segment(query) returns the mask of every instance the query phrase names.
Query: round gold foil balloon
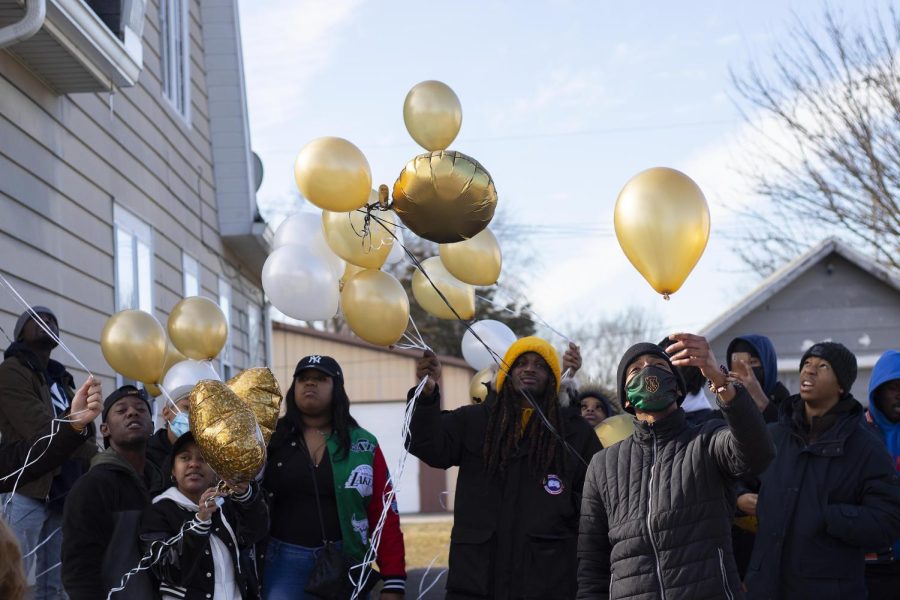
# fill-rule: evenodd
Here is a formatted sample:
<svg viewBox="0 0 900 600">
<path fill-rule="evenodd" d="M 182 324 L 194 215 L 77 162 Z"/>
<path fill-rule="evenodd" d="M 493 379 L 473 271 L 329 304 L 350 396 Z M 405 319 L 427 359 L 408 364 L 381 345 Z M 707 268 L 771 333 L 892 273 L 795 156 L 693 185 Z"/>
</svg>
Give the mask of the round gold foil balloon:
<svg viewBox="0 0 900 600">
<path fill-rule="evenodd" d="M 394 210 L 407 227 L 421 237 L 440 244 L 457 242 L 473 237 L 487 226 L 493 217 L 497 201 L 497 193 L 490 174 L 474 159 L 456 151 L 439 151 L 418 156 L 409 161 L 394 185 L 392 193 Z"/>
<path fill-rule="evenodd" d="M 419 269 L 414 272 L 412 280 L 412 286 L 413 294 L 420 306 L 427 312 L 436 317 L 444 319 L 456 319 L 457 315 L 449 308 L 452 306 L 460 318 L 466 320 L 473 318 L 475 313 L 475 298 L 474 289 L 471 285 L 464 283 L 453 277 L 442 263 L 440 257 L 431 257 L 422 262 L 422 267 L 434 284 L 434 287 Z M 449 301 L 450 306 L 440 296 L 435 289 L 435 285 Z"/>
<path fill-rule="evenodd" d="M 194 296 L 182 300 L 174 307 L 169 316 L 167 326 L 169 337 L 177 349 L 186 357 L 197 360 L 214 359 L 225 345 L 228 335 L 228 325 L 224 314 L 216 303 L 206 297 Z"/>
<path fill-rule="evenodd" d="M 403 109 L 404 122 L 408 131 L 415 141 L 429 152 L 446 149 L 456 137 L 460 129 L 462 121 L 462 111 L 459 99 L 450 87 L 440 81 L 428 80 L 415 85 L 408 93 L 405 99 Z"/>
<path fill-rule="evenodd" d="M 342 213 L 327 211 L 323 211 L 322 221 L 325 239 L 332 251 L 347 262 L 367 269 L 380 269 L 384 264 L 390 252 L 394 239 L 390 232 L 395 229 L 390 218 L 386 219 L 376 213 L 380 220 L 370 218 L 368 233 L 364 235 L 366 214 L 362 212 L 356 211 Z"/>
<path fill-rule="evenodd" d="M 138 310 L 123 310 L 111 316 L 104 326 L 100 338 L 102 354 L 111 367 L 125 377 L 146 383 L 157 383 L 161 378 L 166 352 L 166 335 L 160 323 L 149 313 Z"/>
<path fill-rule="evenodd" d="M 300 191 L 305 198 L 322 209 L 339 212 L 347 212 L 364 206 L 369 198 L 372 179 L 369 163 L 364 155 L 354 144 L 342 138 L 334 137 L 322 137 L 309 142 L 300 152 L 295 162 L 294 171 L 295 179 Z"/>
<path fill-rule="evenodd" d="M 375 345 L 388 346 L 400 340 L 408 325 L 410 307 L 408 297 L 402 285 L 396 278 L 389 274 L 381 271 L 368 269 L 356 274 L 345 284 L 341 294 L 341 303 L 344 316 L 351 330 L 361 338 Z"/>
<path fill-rule="evenodd" d="M 679 289 L 704 252 L 710 232 L 710 214 L 704 195 L 696 183 L 684 174 L 674 169 L 658 167 L 643 171 L 628 181 L 620 193 L 615 206 L 614 221 L 617 238 L 628 259 L 654 289 L 666 298 Z"/>
<path fill-rule="evenodd" d="M 275 429 L 282 400 L 282 394 L 278 382 L 270 369 L 263 367 L 246 369 L 225 383 L 253 412 L 262 434 L 264 442 L 267 445 Z"/>
<path fill-rule="evenodd" d="M 500 247 L 494 234 L 486 228 L 470 239 L 450 244 L 441 244 L 439 250 L 441 261 L 452 275 L 463 282 L 479 286 L 488 286 L 496 283 L 501 272 L 502 258 Z"/>
<path fill-rule="evenodd" d="M 495 377 L 496 373 L 493 367 L 488 367 L 476 373 L 471 380 L 470 385 L 470 396 L 472 403 L 477 404 L 481 403 L 487 398 L 488 392 L 488 386 Z"/>
<path fill-rule="evenodd" d="M 634 417 L 629 414 L 620 414 L 609 417 L 598 424 L 595 428 L 595 432 L 603 447 L 607 448 L 629 437 L 634 432 Z"/>
<path fill-rule="evenodd" d="M 212 380 L 201 380 L 191 393 L 189 415 L 190 429 L 204 457 L 218 476 L 225 480 L 237 483 L 249 482 L 262 470 L 266 459 L 266 448 L 261 430 L 250 407 L 224 383 Z"/>
</svg>

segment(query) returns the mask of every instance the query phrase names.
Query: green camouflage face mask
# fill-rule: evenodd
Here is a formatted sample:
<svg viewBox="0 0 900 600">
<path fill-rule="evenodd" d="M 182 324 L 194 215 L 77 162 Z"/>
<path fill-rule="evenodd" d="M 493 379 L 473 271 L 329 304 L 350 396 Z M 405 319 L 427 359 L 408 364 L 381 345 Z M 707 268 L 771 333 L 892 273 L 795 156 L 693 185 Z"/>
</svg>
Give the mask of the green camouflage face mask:
<svg viewBox="0 0 900 600">
<path fill-rule="evenodd" d="M 663 410 L 676 401 L 678 397 L 678 389 L 675 375 L 661 367 L 650 365 L 640 370 L 630 381 L 626 387 L 626 396 L 632 407 L 643 411 L 654 412 Z"/>
</svg>

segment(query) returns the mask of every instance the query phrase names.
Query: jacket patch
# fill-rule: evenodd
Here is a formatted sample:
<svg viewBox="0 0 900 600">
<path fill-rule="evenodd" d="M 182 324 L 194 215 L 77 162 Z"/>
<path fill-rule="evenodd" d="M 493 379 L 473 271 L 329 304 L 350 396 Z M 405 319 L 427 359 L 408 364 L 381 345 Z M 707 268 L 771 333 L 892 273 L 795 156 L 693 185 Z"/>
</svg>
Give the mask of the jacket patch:
<svg viewBox="0 0 900 600">
<path fill-rule="evenodd" d="M 556 474 L 548 474 L 544 480 L 543 484 L 546 492 L 552 495 L 559 495 L 564 491 L 565 487 L 561 479 Z"/>
<path fill-rule="evenodd" d="M 374 453 L 376 447 L 373 443 L 365 439 L 361 439 L 351 445 L 350 448 L 351 452 L 358 453 Z"/>
<path fill-rule="evenodd" d="M 369 527 L 368 520 L 365 516 L 361 519 L 357 519 L 354 515 L 351 519 L 351 523 L 354 531 L 360 535 L 361 541 L 363 545 L 366 545 L 368 541 L 368 531 Z"/>
<path fill-rule="evenodd" d="M 360 496 L 367 497 L 372 495 L 373 481 L 373 469 L 371 465 L 363 464 L 354 468 L 344 485 L 344 489 L 356 489 Z"/>
</svg>

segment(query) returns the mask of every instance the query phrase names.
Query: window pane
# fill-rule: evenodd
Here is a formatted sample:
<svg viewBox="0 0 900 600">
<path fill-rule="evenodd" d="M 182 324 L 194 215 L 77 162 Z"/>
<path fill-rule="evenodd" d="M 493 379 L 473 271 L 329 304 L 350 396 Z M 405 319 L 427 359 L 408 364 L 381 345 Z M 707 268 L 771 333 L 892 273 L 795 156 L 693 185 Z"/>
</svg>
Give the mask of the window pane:
<svg viewBox="0 0 900 600">
<path fill-rule="evenodd" d="M 153 284 L 152 257 L 149 245 L 139 241 L 137 243 L 137 275 L 139 298 L 138 309 L 151 313 L 153 313 L 152 288 Z"/>
<path fill-rule="evenodd" d="M 248 343 L 249 363 L 248 367 L 262 366 L 259 349 L 261 341 L 260 312 L 260 308 L 252 303 L 248 305 Z"/>
<path fill-rule="evenodd" d="M 116 228 L 116 246 L 115 251 L 117 296 L 117 311 L 136 307 L 136 303 L 134 267 L 135 262 L 134 249 L 134 237 L 120 228 Z"/>
<path fill-rule="evenodd" d="M 230 367 L 232 360 L 231 346 L 232 342 L 231 301 L 231 287 L 227 280 L 220 278 L 218 282 L 219 294 L 219 305 L 225 316 L 228 327 L 228 338 L 221 354 L 221 358 L 223 367 L 223 371 Z"/>
<path fill-rule="evenodd" d="M 194 258 L 183 252 L 183 273 L 184 297 L 198 296 L 200 294 L 199 285 L 199 267 L 197 262 Z"/>
</svg>

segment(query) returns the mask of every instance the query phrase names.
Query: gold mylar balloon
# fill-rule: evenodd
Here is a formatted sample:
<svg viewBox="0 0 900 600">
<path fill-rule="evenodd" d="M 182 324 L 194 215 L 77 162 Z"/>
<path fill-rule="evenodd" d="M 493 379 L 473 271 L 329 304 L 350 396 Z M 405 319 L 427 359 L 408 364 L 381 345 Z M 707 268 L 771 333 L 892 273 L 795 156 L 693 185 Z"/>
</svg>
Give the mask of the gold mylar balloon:
<svg viewBox="0 0 900 600">
<path fill-rule="evenodd" d="M 169 316 L 167 326 L 169 337 L 177 349 L 186 357 L 197 360 L 205 360 L 215 358 L 226 343 L 228 334 L 228 325 L 224 314 L 216 303 L 206 297 L 194 296 L 182 300 L 176 304 Z"/>
<path fill-rule="evenodd" d="M 595 428 L 595 432 L 604 448 L 607 448 L 629 437 L 634 432 L 634 417 L 629 414 L 619 414 L 607 418 L 600 422 Z"/>
<path fill-rule="evenodd" d="M 347 212 L 364 206 L 369 198 L 372 179 L 369 163 L 364 155 L 354 144 L 342 138 L 334 137 L 322 137 L 309 142 L 301 151 L 296 159 L 294 169 L 295 179 L 300 191 L 305 198 L 322 209 L 339 212 Z"/>
<path fill-rule="evenodd" d="M 415 85 L 408 93 L 404 101 L 403 115 L 406 128 L 415 141 L 429 152 L 446 149 L 456 137 L 460 129 L 462 121 L 462 111 L 459 99 L 450 87 L 440 81 L 428 80 Z"/>
<path fill-rule="evenodd" d="M 394 185 L 392 193 L 394 210 L 406 226 L 419 236 L 437 243 L 454 243 L 473 237 L 487 226 L 493 217 L 497 201 L 497 193 L 490 174 L 474 159 L 456 151 L 439 151 L 418 156 L 409 161 Z"/>
<path fill-rule="evenodd" d="M 355 275 L 345 284 L 341 294 L 341 304 L 344 316 L 351 330 L 361 338 L 375 345 L 389 346 L 400 340 L 408 325 L 410 308 L 407 294 L 402 285 L 395 277 L 382 271 L 367 269 Z"/>
<path fill-rule="evenodd" d="M 282 399 L 280 387 L 274 375 L 270 369 L 263 367 L 246 369 L 225 383 L 253 412 L 262 434 L 264 442 L 267 445 L 274 431 L 278 417 Z"/>
<path fill-rule="evenodd" d="M 476 373 L 471 380 L 470 385 L 470 398 L 474 404 L 478 404 L 482 402 L 487 398 L 488 392 L 488 385 L 494 378 L 496 374 L 494 367 L 488 367 Z"/>
<path fill-rule="evenodd" d="M 367 269 L 380 269 L 384 264 L 390 252 L 394 239 L 389 231 L 395 230 L 391 216 L 386 218 L 376 214 L 379 219 L 370 218 L 368 233 L 364 234 L 364 229 L 366 217 L 365 213 L 357 211 L 340 213 L 325 210 L 322 219 L 325 239 L 332 251 L 347 262 Z"/>
<path fill-rule="evenodd" d="M 112 368 L 125 377 L 146 383 L 157 383 L 161 378 L 166 352 L 166 334 L 159 322 L 149 313 L 138 310 L 123 310 L 111 316 L 107 321 L 102 331 L 100 340 L 103 356 Z"/>
<path fill-rule="evenodd" d="M 666 298 L 680 288 L 702 255 L 708 240 L 710 229 L 710 214 L 704 195 L 696 183 L 684 174 L 674 169 L 658 167 L 643 171 L 627 182 L 617 198 L 614 215 L 614 222 L 617 238 L 628 259 L 654 289 Z"/>
<path fill-rule="evenodd" d="M 418 268 L 413 275 L 412 282 L 413 295 L 425 311 L 436 317 L 444 319 L 456 319 L 457 315 L 449 308 L 452 306 L 460 318 L 466 320 L 471 319 L 475 313 L 475 296 L 473 287 L 453 277 L 442 263 L 440 257 L 431 257 L 422 262 L 422 267 L 434 284 L 434 286 Z M 450 306 L 440 296 L 435 289 L 435 285 L 449 301 Z"/>
<path fill-rule="evenodd" d="M 251 408 L 224 383 L 213 380 L 201 380 L 191 393 L 189 419 L 191 431 L 205 459 L 220 478 L 236 483 L 247 482 L 253 479 L 263 468 L 266 458 L 266 448 L 262 433 Z"/>
<path fill-rule="evenodd" d="M 502 256 L 498 242 L 494 234 L 486 228 L 470 239 L 450 244 L 440 244 L 439 251 L 441 260 L 449 272 L 459 280 L 472 285 L 485 286 L 493 285 L 498 280 L 502 265 Z"/>
</svg>

